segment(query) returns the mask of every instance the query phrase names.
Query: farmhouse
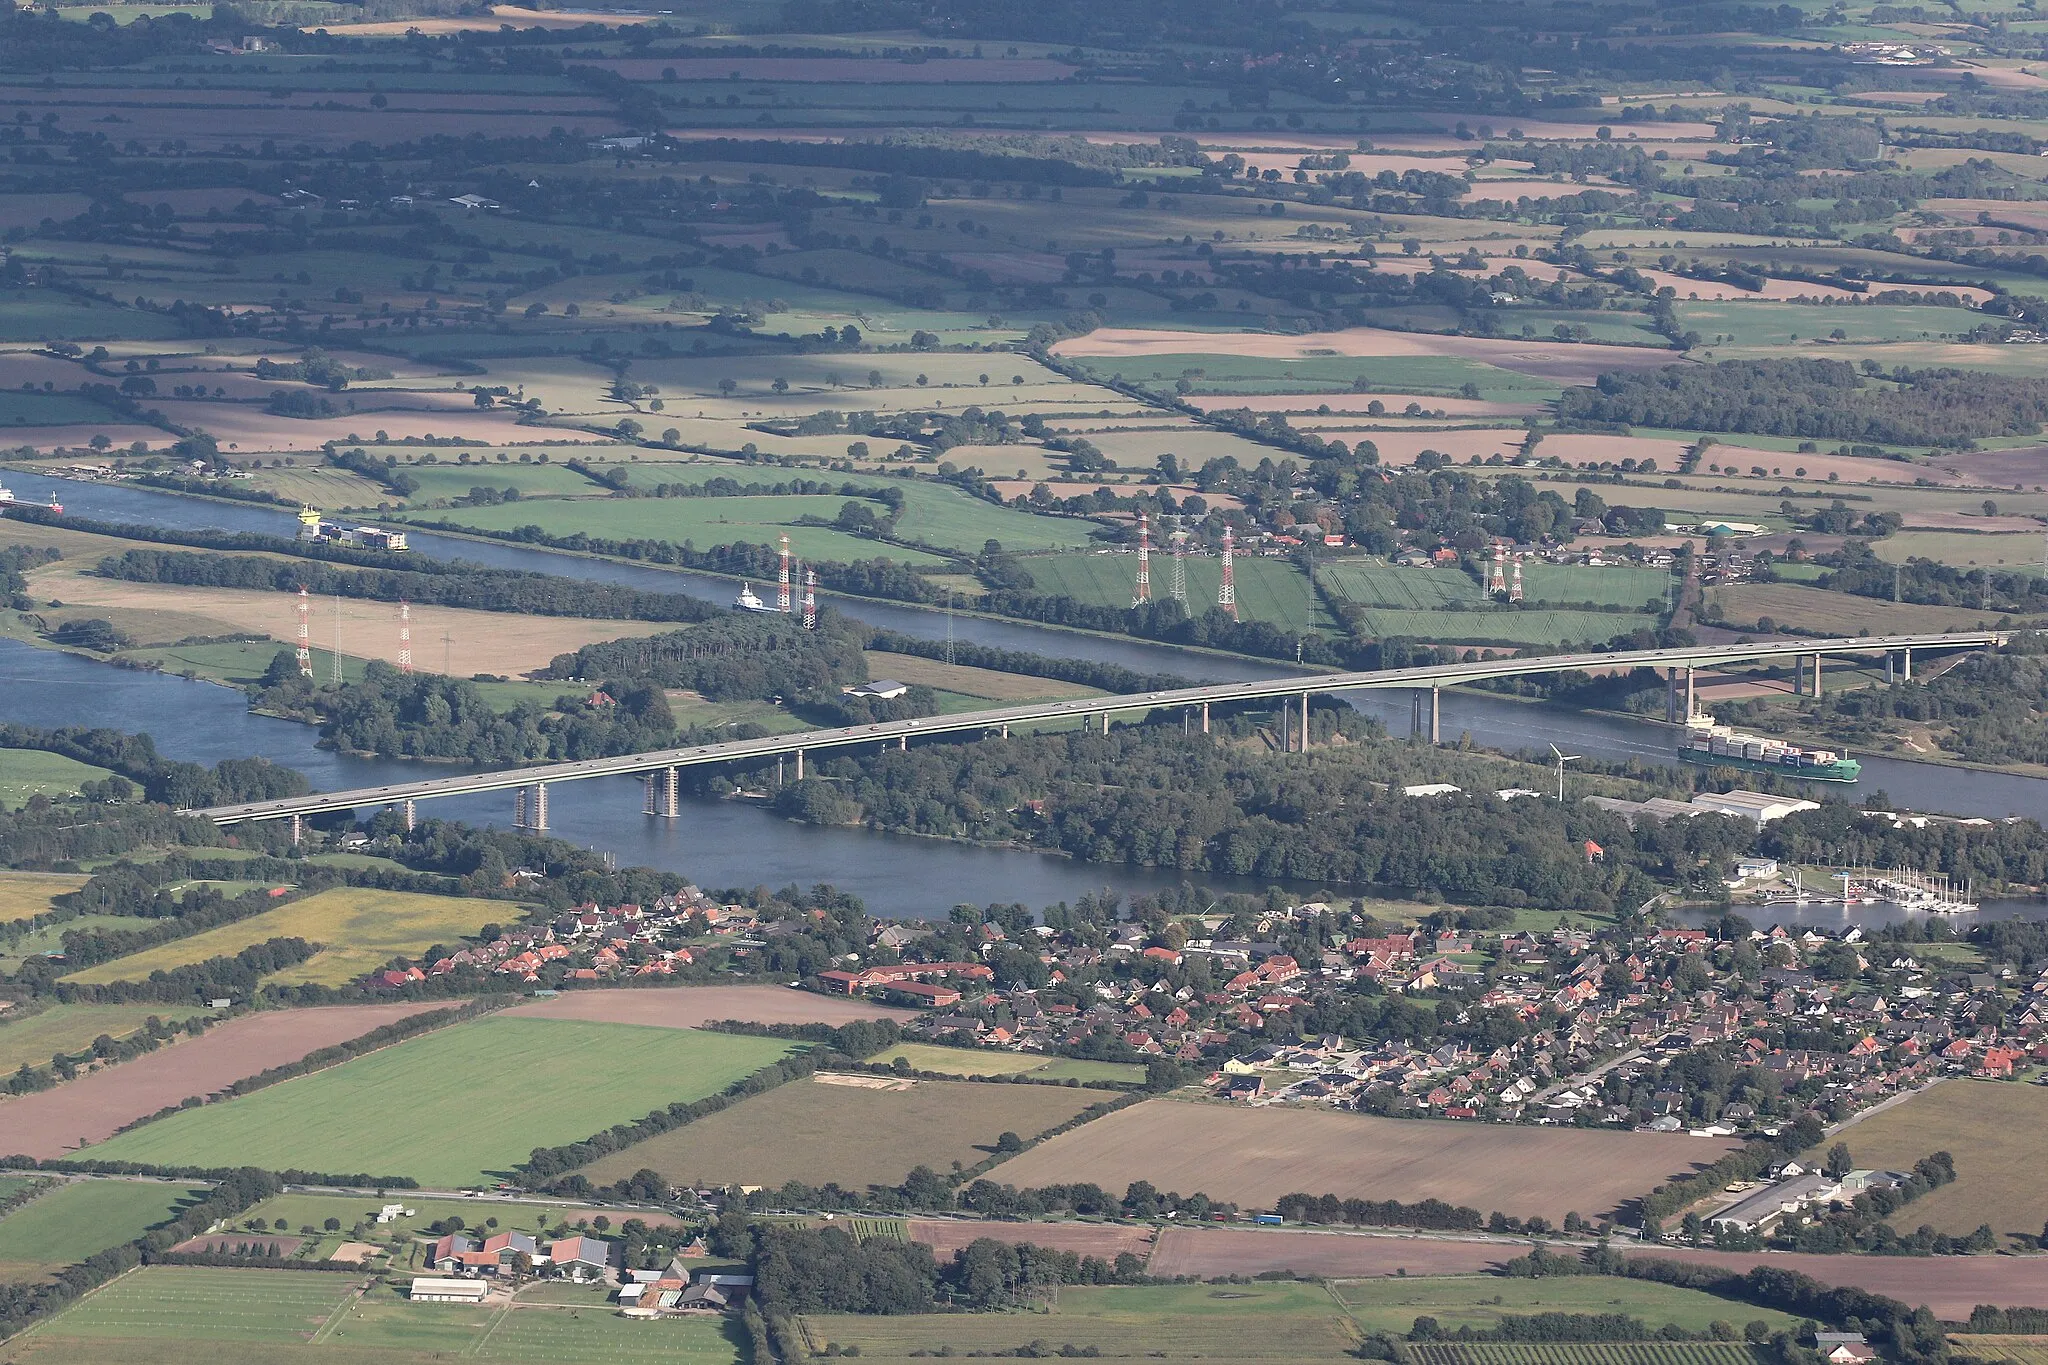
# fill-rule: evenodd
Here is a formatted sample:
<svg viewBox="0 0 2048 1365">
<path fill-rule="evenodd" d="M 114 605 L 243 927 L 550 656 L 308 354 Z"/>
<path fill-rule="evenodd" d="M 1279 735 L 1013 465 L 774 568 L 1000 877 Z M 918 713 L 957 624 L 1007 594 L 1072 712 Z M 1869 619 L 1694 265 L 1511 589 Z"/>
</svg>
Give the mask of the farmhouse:
<svg viewBox="0 0 2048 1365">
<path fill-rule="evenodd" d="M 424 1277 L 414 1277 L 410 1284 L 408 1297 L 411 1301 L 474 1304 L 481 1304 L 489 1292 L 489 1286 L 477 1280 Z"/>
<path fill-rule="evenodd" d="M 575 1236 L 554 1241 L 548 1248 L 548 1259 L 557 1271 L 578 1282 L 604 1279 L 609 1269 L 612 1252 L 611 1244 L 597 1237 Z"/>
</svg>

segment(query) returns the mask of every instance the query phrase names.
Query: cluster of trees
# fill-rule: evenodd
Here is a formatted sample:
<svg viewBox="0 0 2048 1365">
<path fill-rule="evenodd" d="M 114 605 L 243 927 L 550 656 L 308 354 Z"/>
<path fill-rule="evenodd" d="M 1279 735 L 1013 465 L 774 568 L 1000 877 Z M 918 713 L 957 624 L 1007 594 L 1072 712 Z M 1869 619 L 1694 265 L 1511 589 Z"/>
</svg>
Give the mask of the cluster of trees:
<svg viewBox="0 0 2048 1365">
<path fill-rule="evenodd" d="M 151 738 L 103 728 L 67 727 L 54 730 L 0 722 L 0 748 L 38 749 L 111 770 L 139 786 L 147 800 L 176 808 L 194 808 L 303 795 L 310 789 L 304 774 L 260 759 L 228 759 L 210 768 L 165 759 L 156 752 Z M 199 839 L 184 839 L 177 842 L 204 842 Z"/>
<path fill-rule="evenodd" d="M 417 559 L 402 560 L 406 568 L 349 569 L 297 558 L 288 562 L 251 556 L 136 549 L 103 558 L 94 571 L 101 576 L 131 582 L 297 592 L 302 586 L 313 595 L 446 606 L 529 615 L 682 622 L 705 621 L 724 614 L 715 604 L 682 594 L 660 593 L 574 578 Z M 292 542 L 276 541 L 262 547 L 299 553 L 303 548 Z"/>
<path fill-rule="evenodd" d="M 1375 1201 L 1327 1194 L 1319 1197 L 1301 1193 L 1283 1195 L 1275 1204 L 1274 1211 L 1284 1218 L 1312 1224 L 1387 1227 L 1409 1227 L 1438 1230 L 1481 1230 L 1486 1221 L 1478 1210 L 1431 1198 L 1410 1205 L 1396 1200 Z"/>
<path fill-rule="evenodd" d="M 826 694 L 868 680 L 860 627 L 833 614 L 821 615 L 816 630 L 805 630 L 795 618 L 773 613 L 748 614 L 726 613 L 694 630 L 594 644 L 554 659 L 548 675 L 557 678 L 628 678 L 666 688 L 689 688 L 714 701 Z"/>
<path fill-rule="evenodd" d="M 1807 359 L 1737 361 L 1600 375 L 1594 386 L 1566 389 L 1556 405 L 1561 420 L 1928 446 L 1962 446 L 1979 437 L 2037 434 L 2048 415 L 2048 380 L 1951 369 L 1894 370 L 1885 376 L 1873 361 L 1863 373 L 1847 362 Z"/>
</svg>

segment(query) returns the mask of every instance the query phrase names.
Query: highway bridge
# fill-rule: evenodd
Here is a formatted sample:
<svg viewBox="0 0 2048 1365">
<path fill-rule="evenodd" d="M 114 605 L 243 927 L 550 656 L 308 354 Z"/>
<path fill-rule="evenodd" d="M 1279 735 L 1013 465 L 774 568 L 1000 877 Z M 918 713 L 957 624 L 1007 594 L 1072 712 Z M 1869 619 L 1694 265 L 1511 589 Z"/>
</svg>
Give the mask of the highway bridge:
<svg viewBox="0 0 2048 1365">
<path fill-rule="evenodd" d="M 1802 689 L 1819 695 L 1824 656 L 1880 655 L 1910 678 L 1913 653 L 2003 646 L 2008 631 L 1795 640 L 1521 658 L 1480 659 L 1399 669 L 1298 675 L 1259 681 L 1222 683 L 1139 694 L 1110 695 L 794 733 L 596 759 L 473 773 L 451 777 L 185 811 L 222 825 L 388 806 L 402 807 L 410 823 L 416 801 L 496 791 L 515 791 L 515 825 L 546 830 L 549 785 L 593 778 L 636 775 L 646 779 L 648 814 L 679 815 L 678 772 L 686 767 L 792 757 L 800 780 L 807 753 L 863 745 L 907 745 L 912 738 L 968 732 L 1008 734 L 1010 727 L 1063 721 L 1098 722 L 1106 734 L 1113 714 L 1170 710 L 1197 713 L 1206 734 L 1212 705 L 1283 699 L 1282 742 L 1291 749 L 1293 699 L 1299 698 L 1300 734 L 1305 740 L 1310 696 L 1361 690 L 1413 690 L 1416 733 L 1440 741 L 1438 695 L 1443 687 L 1489 679 L 1583 670 L 1607 671 L 1647 667 L 1667 670 L 1671 720 L 1691 712 L 1693 671 L 1722 665 L 1791 660 Z"/>
</svg>

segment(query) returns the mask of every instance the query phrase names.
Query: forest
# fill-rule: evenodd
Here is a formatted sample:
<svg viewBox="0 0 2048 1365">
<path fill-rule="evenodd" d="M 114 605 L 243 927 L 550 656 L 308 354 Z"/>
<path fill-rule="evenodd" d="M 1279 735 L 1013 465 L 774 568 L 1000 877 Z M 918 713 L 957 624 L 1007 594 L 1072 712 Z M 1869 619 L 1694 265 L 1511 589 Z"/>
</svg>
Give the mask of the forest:
<svg viewBox="0 0 2048 1365">
<path fill-rule="evenodd" d="M 1565 389 L 1557 404 L 1558 420 L 1920 446 L 1962 447 L 1979 438 L 2037 434 L 2048 415 L 2048 380 L 1948 369 L 1884 371 L 1872 360 L 1862 369 L 1842 361 L 1788 359 L 1737 361 L 1600 375 L 1594 386 Z"/>
</svg>

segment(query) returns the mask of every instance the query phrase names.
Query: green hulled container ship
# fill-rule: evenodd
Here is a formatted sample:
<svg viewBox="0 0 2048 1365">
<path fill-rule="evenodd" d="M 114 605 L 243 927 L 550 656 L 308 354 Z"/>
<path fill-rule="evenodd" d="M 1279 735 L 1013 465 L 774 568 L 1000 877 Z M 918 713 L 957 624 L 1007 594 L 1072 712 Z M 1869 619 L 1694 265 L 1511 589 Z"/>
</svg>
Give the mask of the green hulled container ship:
<svg viewBox="0 0 2048 1365">
<path fill-rule="evenodd" d="M 1801 780 L 1852 784 L 1860 777 L 1860 762 L 1828 750 L 1809 750 L 1775 739 L 1748 735 L 1714 723 L 1711 718 L 1695 717 L 1688 721 L 1687 731 L 1680 743 L 1679 757 L 1686 762 L 1776 774 Z"/>
</svg>

